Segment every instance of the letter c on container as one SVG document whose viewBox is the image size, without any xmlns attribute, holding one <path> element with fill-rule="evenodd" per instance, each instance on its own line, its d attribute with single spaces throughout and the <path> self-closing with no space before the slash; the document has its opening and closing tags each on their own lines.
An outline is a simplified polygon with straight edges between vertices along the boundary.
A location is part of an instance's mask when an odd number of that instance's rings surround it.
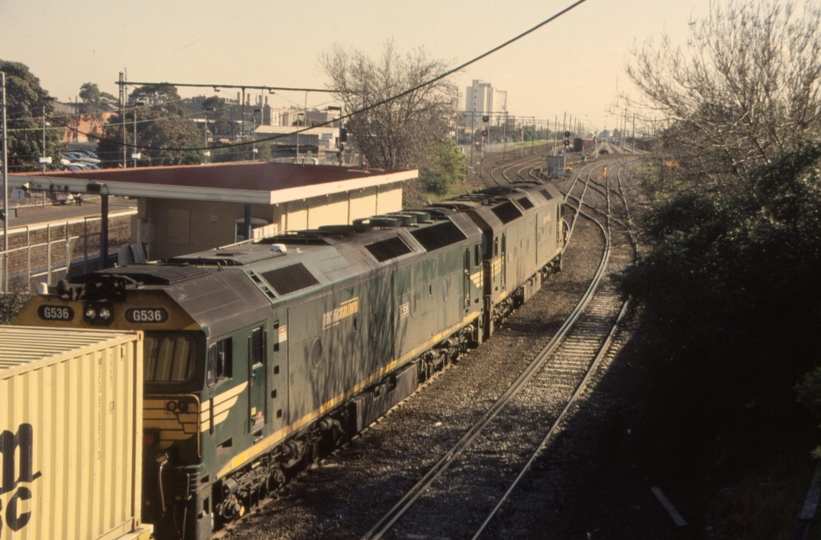
<svg viewBox="0 0 821 540">
<path fill-rule="evenodd" d="M 28 500 L 32 498 L 32 493 L 27 487 L 20 487 L 13 497 L 9 501 L 6 511 L 6 522 L 12 531 L 18 531 L 27 525 L 31 517 L 31 512 L 26 512 L 22 514 L 18 515 L 17 508 L 17 504 L 18 500 Z"/>
</svg>

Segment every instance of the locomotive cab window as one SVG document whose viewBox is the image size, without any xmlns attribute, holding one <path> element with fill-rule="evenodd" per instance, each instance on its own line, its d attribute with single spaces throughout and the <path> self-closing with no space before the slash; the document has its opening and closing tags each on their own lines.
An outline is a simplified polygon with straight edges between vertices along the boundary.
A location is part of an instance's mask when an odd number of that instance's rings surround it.
<svg viewBox="0 0 821 540">
<path fill-rule="evenodd" d="M 193 375 L 194 367 L 193 355 L 194 347 L 191 337 L 183 335 L 168 335 L 147 333 L 144 340 L 145 380 L 151 382 L 182 382 L 187 380 Z"/>
<path fill-rule="evenodd" d="M 211 345 L 208 350 L 208 369 L 207 373 L 208 381 L 208 386 L 213 386 L 219 381 L 232 377 L 232 339 L 228 338 L 219 341 Z"/>
</svg>

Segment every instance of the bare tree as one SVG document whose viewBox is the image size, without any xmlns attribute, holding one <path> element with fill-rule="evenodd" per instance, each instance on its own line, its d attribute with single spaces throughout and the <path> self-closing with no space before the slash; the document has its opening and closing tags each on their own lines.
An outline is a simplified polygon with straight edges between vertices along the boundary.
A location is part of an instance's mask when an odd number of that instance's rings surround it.
<svg viewBox="0 0 821 540">
<path fill-rule="evenodd" d="M 663 34 L 657 47 L 651 39 L 633 51 L 634 61 L 626 67 L 627 75 L 641 92 L 641 99 L 635 102 L 624 96 L 629 106 L 644 108 L 648 118 L 660 119 L 668 141 L 663 151 L 667 159 L 676 159 L 681 166 L 665 174 L 687 181 L 686 186 L 720 187 L 736 179 L 747 180 L 753 166 L 771 161 L 777 153 L 794 148 L 802 138 L 819 132 L 821 115 L 819 104 L 821 65 L 821 12 L 813 0 L 807 0 L 799 17 L 793 3 L 776 0 L 728 0 L 722 4 L 711 3 L 710 14 L 702 20 L 690 22 L 690 34 L 684 49 L 673 44 L 668 35 Z"/>
<path fill-rule="evenodd" d="M 370 166 L 389 168 L 418 167 L 428 165 L 435 155 L 433 147 L 447 135 L 448 121 L 454 113 L 455 87 L 443 79 L 428 85 L 422 85 L 447 71 L 447 65 L 441 61 L 429 59 L 427 53 L 421 48 L 405 55 L 399 54 L 390 40 L 385 44 L 381 57 L 375 60 L 368 57 L 361 51 L 335 46 L 331 52 L 323 54 L 320 59 L 321 66 L 331 80 L 329 87 L 336 90 L 347 112 L 362 111 L 348 120 L 348 129 Z"/>
</svg>

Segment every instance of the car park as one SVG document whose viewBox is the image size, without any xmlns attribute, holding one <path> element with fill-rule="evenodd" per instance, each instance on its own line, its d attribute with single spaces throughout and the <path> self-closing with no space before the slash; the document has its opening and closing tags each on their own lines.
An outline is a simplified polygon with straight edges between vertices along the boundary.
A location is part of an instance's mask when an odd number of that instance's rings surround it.
<svg viewBox="0 0 821 540">
<path fill-rule="evenodd" d="M 74 151 L 72 152 L 76 157 L 74 161 L 79 161 L 84 163 L 88 163 L 99 164 L 101 160 L 97 156 L 94 152 L 87 150 L 82 150 L 80 151 Z"/>
<path fill-rule="evenodd" d="M 101 160 L 91 157 L 81 152 L 62 152 L 61 157 L 68 160 L 73 163 L 84 163 L 99 164 Z"/>
</svg>

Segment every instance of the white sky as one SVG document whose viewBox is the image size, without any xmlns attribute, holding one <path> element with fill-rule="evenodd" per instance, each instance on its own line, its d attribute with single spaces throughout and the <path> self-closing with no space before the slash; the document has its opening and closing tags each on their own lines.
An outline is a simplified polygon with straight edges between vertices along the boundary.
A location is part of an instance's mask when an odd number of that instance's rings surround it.
<svg viewBox="0 0 821 540">
<path fill-rule="evenodd" d="M 318 56 L 338 44 L 378 56 L 386 40 L 392 39 L 400 53 L 424 46 L 430 57 L 460 65 L 532 27 L 572 4 L 573 0 L 349 0 L 335 2 L 308 0 L 0 0 L 0 59 L 25 63 L 51 95 L 63 101 L 75 99 L 83 82 L 93 82 L 116 97 L 119 73 L 126 70 L 129 81 L 251 85 L 312 88 L 324 88 L 327 81 L 319 66 Z M 619 90 L 631 91 L 624 70 L 632 46 L 667 30 L 678 44 L 685 44 L 689 20 L 706 16 L 709 0 L 588 0 L 569 13 L 451 78 L 461 90 L 460 108 L 464 107 L 464 91 L 473 79 L 481 79 L 508 93 L 508 112 L 513 115 L 552 121 L 566 113 L 598 129 L 616 127 L 616 116 L 607 116 Z M 305 93 L 279 93 L 268 100 L 271 106 L 303 105 Z M 328 94 L 308 94 L 308 106 L 322 107 L 330 102 Z M 210 89 L 180 90 L 181 95 L 214 94 Z M 223 90 L 220 95 L 237 97 Z"/>
</svg>

